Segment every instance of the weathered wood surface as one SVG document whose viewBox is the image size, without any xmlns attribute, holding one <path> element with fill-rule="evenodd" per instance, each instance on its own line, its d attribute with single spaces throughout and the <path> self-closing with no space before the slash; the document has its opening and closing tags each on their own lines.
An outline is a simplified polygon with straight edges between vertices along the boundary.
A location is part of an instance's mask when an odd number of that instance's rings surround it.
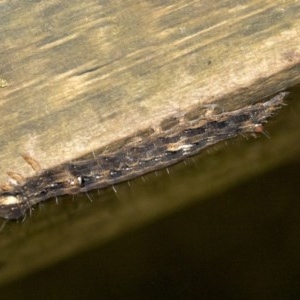
<svg viewBox="0 0 300 300">
<path fill-rule="evenodd" d="M 90 152 L 122 137 L 133 134 L 139 129 L 155 126 L 168 116 L 188 109 L 196 105 L 223 100 L 225 107 L 236 107 L 269 95 L 300 81 L 298 65 L 300 60 L 299 1 L 271 1 L 225 2 L 215 1 L 207 3 L 200 1 L 167 1 L 162 4 L 158 1 L 125 1 L 103 2 L 91 1 L 15 1 L 2 1 L 0 9 L 1 50 L 0 77 L 7 81 L 7 86 L 1 90 L 1 122 L 0 181 L 7 181 L 6 170 L 21 172 L 25 176 L 32 175 L 32 171 L 23 161 L 20 154 L 29 153 L 46 168 Z"/>
<path fill-rule="evenodd" d="M 1 80 L 0 99 L 1 120 L 0 125 L 1 142 L 0 153 L 0 182 L 7 181 L 6 171 L 13 170 L 28 176 L 33 173 L 19 155 L 28 152 L 46 168 L 90 152 L 144 128 L 155 126 L 168 116 L 205 104 L 215 102 L 227 108 L 237 108 L 275 93 L 300 82 L 300 3 L 295 1 L 233 1 L 225 3 L 221 1 L 142 1 L 54 1 L 0 1 L 0 76 Z M 127 186 L 121 186 L 121 200 L 129 202 L 120 204 L 113 192 L 100 196 L 105 199 L 115 199 L 112 207 L 103 210 L 103 203 L 83 204 L 78 203 L 81 212 L 66 209 L 61 205 L 59 211 L 54 205 L 26 220 L 24 224 L 7 224 L 1 240 L 1 255 L 3 264 L 0 276 L 3 282 L 60 259 L 95 243 L 99 243 L 174 209 L 194 199 L 234 182 L 237 178 L 254 174 L 259 169 L 240 168 L 230 176 L 196 190 L 197 182 L 208 182 L 219 172 L 227 172 L 232 168 L 221 163 L 223 156 L 218 165 L 223 171 L 211 170 L 203 164 L 205 172 L 196 177 L 178 178 L 175 183 L 156 190 L 159 178 L 148 189 L 143 183 L 140 189 L 136 186 L 129 191 Z M 290 147 L 276 163 L 293 155 L 299 149 Z M 257 160 L 260 167 L 265 168 L 274 162 L 272 156 L 268 159 Z M 263 152 L 259 152 L 246 162 L 253 163 Z M 282 149 L 279 141 L 279 147 L 272 146 L 277 155 Z M 79 241 L 76 237 L 87 235 L 86 239 Z M 177 198 L 178 188 L 185 191 Z M 296 143 L 292 136 L 288 142 Z M 250 155 L 254 150 L 244 150 Z"/>
</svg>

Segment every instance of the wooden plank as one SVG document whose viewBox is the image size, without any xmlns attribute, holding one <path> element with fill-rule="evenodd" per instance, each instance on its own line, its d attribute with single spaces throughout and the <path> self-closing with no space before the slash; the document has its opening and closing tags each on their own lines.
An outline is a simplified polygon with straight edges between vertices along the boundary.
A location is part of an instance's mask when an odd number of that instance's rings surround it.
<svg viewBox="0 0 300 300">
<path fill-rule="evenodd" d="M 7 181 L 6 171 L 11 170 L 30 176 L 33 172 L 22 160 L 20 154 L 28 153 L 37 159 L 45 169 L 88 153 L 143 129 L 155 127 L 168 117 L 211 103 L 216 103 L 226 110 L 237 109 L 266 97 L 300 82 L 299 67 L 300 56 L 299 15 L 300 5 L 298 1 L 244 1 L 242 5 L 237 1 L 223 3 L 219 1 L 172 1 L 156 2 L 116 1 L 110 3 L 95 1 L 53 1 L 43 2 L 21 2 L 1 1 L 0 6 L 0 32 L 2 44 L 0 51 L 1 102 L 0 107 L 2 118 L 0 125 L 1 142 L 0 153 L 0 182 Z M 221 155 L 217 170 L 212 170 L 201 161 L 205 172 L 192 177 L 185 175 L 185 180 L 180 176 L 171 184 L 155 190 L 160 181 L 156 179 L 148 188 L 135 182 L 131 193 L 126 185 L 121 186 L 118 193 L 126 204 L 116 205 L 117 197 L 113 191 L 101 194 L 102 201 L 112 203 L 107 207 L 98 201 L 91 204 L 77 201 L 79 208 L 70 208 L 68 204 L 57 207 L 53 204 L 47 205 L 47 210 L 36 213 L 23 224 L 6 224 L 1 242 L 1 251 L 5 266 L 0 275 L 2 283 L 77 252 L 96 243 L 101 243 L 143 223 L 180 207 L 196 198 L 203 197 L 224 186 L 232 184 L 239 178 L 257 172 L 245 167 L 249 162 L 254 163 L 256 158 L 241 161 L 242 167 L 225 180 L 215 181 L 208 187 L 204 185 L 196 189 L 197 182 L 208 182 L 220 172 L 226 173 L 232 166 L 220 163 L 227 158 Z M 262 169 L 280 163 L 294 154 L 297 148 L 289 148 L 281 158 L 256 159 Z M 275 155 L 283 149 L 279 141 L 277 149 L 272 143 Z M 79 242 L 76 238 L 79 234 L 87 237 Z M 40 243 L 44 244 L 43 249 L 34 247 Z M 254 149 L 244 150 L 249 156 Z M 178 188 L 184 190 L 177 198 Z M 264 150 L 255 155 L 263 157 Z M 288 142 L 294 143 L 294 134 Z M 61 239 L 64 243 L 57 249 Z"/>
<path fill-rule="evenodd" d="M 8 1 L 1 1 L 1 76 L 8 84 L 1 92 L 1 112 L 2 118 L 0 132 L 2 137 L 0 181 L 7 181 L 6 171 L 11 170 L 22 173 L 25 177 L 33 173 L 19 155 L 28 152 L 46 168 L 91 152 L 121 138 L 134 134 L 138 130 L 156 126 L 171 115 L 187 111 L 192 107 L 220 101 L 226 109 L 240 107 L 299 82 L 298 66 L 300 59 L 299 38 L 299 1 L 248 1 L 241 5 L 237 2 L 225 5 L 217 1 L 207 4 L 197 1 L 166 2 L 162 5 L 156 2 L 137 3 L 133 1 L 120 1 L 100 4 L 91 0 L 83 3 L 78 1 L 70 3 L 65 1 L 29 2 L 25 1 L 15 6 Z"/>
</svg>

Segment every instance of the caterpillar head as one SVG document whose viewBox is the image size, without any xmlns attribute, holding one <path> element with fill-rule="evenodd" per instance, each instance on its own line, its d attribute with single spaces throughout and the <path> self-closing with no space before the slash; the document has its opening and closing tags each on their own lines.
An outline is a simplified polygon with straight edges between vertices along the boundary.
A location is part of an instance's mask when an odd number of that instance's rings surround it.
<svg viewBox="0 0 300 300">
<path fill-rule="evenodd" d="M 1 193 L 0 194 L 0 217 L 4 218 L 5 219 L 18 219 L 24 216 L 28 207 L 25 201 L 23 201 L 21 197 L 17 194 L 10 192 L 3 192 Z"/>
</svg>

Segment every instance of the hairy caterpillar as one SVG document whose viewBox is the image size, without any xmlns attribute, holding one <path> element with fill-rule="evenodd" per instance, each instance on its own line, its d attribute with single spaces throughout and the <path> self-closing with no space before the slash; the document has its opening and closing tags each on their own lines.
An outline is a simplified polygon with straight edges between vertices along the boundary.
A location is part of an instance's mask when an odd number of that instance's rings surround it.
<svg viewBox="0 0 300 300">
<path fill-rule="evenodd" d="M 133 137 L 123 141 L 120 146 L 108 153 L 103 153 L 88 159 L 83 158 L 54 167 L 43 171 L 35 160 L 28 156 L 23 156 L 36 172 L 35 176 L 24 179 L 22 175 L 12 172 L 7 173 L 15 183 L 3 185 L 0 194 L 0 217 L 7 219 L 17 219 L 25 215 L 26 211 L 34 205 L 50 198 L 65 194 L 74 194 L 104 187 L 118 183 L 176 163 L 187 157 L 197 154 L 201 150 L 221 141 L 243 134 L 250 133 L 255 134 L 264 132 L 263 125 L 272 114 L 283 105 L 283 100 L 288 93 L 283 91 L 267 101 L 258 103 L 236 110 L 228 112 L 214 113 L 214 109 L 210 114 L 191 117 L 187 114 L 180 119 L 175 117 L 160 125 L 160 131 L 152 131 L 144 138 L 137 139 Z"/>
</svg>

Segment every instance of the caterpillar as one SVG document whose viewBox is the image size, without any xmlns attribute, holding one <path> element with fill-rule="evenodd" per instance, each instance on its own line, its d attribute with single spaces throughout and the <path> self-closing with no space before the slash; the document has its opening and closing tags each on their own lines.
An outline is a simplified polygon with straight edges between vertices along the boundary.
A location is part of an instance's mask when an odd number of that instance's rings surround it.
<svg viewBox="0 0 300 300">
<path fill-rule="evenodd" d="M 213 109 L 197 115 L 191 112 L 180 117 L 169 118 L 160 124 L 159 130 L 151 128 L 147 129 L 147 134 L 133 136 L 121 142 L 118 147 L 114 147 L 108 152 L 97 154 L 88 159 L 83 157 L 74 161 L 70 161 L 49 169 L 43 170 L 35 159 L 27 155 L 23 155 L 24 160 L 37 172 L 34 176 L 25 179 L 22 175 L 12 172 L 8 172 L 12 182 L 1 186 L 0 197 L 0 217 L 11 220 L 23 217 L 30 208 L 37 204 L 50 198 L 66 194 L 75 194 L 116 184 L 176 163 L 199 152 L 204 149 L 221 141 L 245 134 L 256 134 L 265 133 L 263 125 L 283 104 L 283 100 L 288 93 L 281 92 L 268 100 L 228 112 L 217 112 Z"/>
</svg>

